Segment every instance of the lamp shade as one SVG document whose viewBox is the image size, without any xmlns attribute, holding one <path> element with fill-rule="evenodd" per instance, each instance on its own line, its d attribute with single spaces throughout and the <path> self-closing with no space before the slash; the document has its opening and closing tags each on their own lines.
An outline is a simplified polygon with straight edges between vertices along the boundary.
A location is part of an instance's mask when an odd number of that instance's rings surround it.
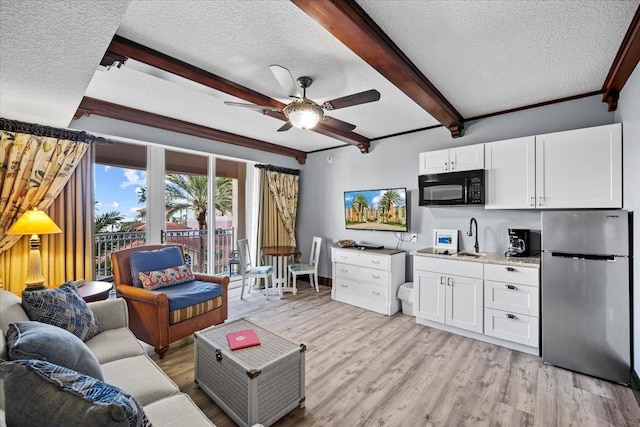
<svg viewBox="0 0 640 427">
<path fill-rule="evenodd" d="M 11 226 L 7 232 L 10 235 L 28 235 L 55 234 L 63 232 L 46 213 L 35 208 L 31 210 L 27 211 Z"/>
<path fill-rule="evenodd" d="M 324 113 L 322 109 L 313 103 L 307 100 L 299 102 L 294 102 L 285 107 L 283 111 L 293 126 L 302 129 L 308 129 L 313 128 L 324 115 Z"/>
</svg>

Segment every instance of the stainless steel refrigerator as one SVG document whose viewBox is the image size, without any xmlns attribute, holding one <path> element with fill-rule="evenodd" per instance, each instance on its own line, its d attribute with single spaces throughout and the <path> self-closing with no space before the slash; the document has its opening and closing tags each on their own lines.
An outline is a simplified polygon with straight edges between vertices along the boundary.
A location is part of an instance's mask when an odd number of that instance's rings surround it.
<svg viewBox="0 0 640 427">
<path fill-rule="evenodd" d="M 623 384 L 629 384 L 631 380 L 631 321 L 630 250 L 629 232 L 631 216 L 627 211 L 596 210 L 592 211 L 546 211 L 542 213 L 542 354 L 543 362 Z"/>
</svg>

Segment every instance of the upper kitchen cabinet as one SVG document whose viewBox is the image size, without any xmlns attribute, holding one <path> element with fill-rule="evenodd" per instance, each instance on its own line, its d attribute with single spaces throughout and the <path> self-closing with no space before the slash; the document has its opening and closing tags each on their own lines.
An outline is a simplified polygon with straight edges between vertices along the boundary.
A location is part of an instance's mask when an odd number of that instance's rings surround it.
<svg viewBox="0 0 640 427">
<path fill-rule="evenodd" d="M 622 208 L 622 140 L 621 123 L 609 125 L 536 136 L 536 202 L 539 208 Z"/>
<path fill-rule="evenodd" d="M 484 169 L 484 144 L 471 145 L 453 148 L 420 153 L 420 166 L 419 171 L 420 175 L 424 175 L 460 171 Z"/>
<path fill-rule="evenodd" d="M 487 195 L 485 207 L 491 209 L 511 209 L 592 208 L 622 208 L 622 151 L 621 124 L 609 125 L 542 135 L 495 142 L 486 144 Z"/>
<path fill-rule="evenodd" d="M 485 186 L 485 208 L 494 209 L 514 209 L 535 208 L 536 199 L 535 188 L 536 166 L 535 155 L 535 136 L 519 138 L 489 143 L 485 144 L 486 166 L 487 173 Z"/>
</svg>

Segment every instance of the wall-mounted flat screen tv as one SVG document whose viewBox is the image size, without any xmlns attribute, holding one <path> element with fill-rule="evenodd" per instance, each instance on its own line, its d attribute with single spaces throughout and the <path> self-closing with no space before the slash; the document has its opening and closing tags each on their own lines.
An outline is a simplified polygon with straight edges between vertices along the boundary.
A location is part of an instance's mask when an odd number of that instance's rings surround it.
<svg viewBox="0 0 640 427">
<path fill-rule="evenodd" d="M 407 193 L 406 188 L 388 188 L 386 189 L 351 191 L 344 192 L 344 208 L 346 228 L 358 230 L 373 230 L 403 232 L 408 232 L 408 226 Z"/>
</svg>

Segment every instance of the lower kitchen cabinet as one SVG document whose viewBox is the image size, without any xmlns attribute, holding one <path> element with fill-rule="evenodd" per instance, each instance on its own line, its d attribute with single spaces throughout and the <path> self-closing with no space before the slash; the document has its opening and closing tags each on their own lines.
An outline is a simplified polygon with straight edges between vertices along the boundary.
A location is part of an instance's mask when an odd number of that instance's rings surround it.
<svg viewBox="0 0 640 427">
<path fill-rule="evenodd" d="M 539 269 L 532 267 L 522 267 L 515 262 L 511 264 L 495 264 L 487 262 L 473 262 L 421 256 L 414 256 L 414 287 L 416 291 L 416 323 L 434 327 L 532 354 L 539 355 L 539 316 L 540 310 L 539 295 Z"/>
<path fill-rule="evenodd" d="M 419 324 L 421 320 L 428 320 L 475 332 L 482 333 L 483 329 L 483 301 L 482 264 L 469 262 L 455 261 L 421 257 L 414 257 L 414 288 L 416 289 L 417 311 L 416 317 Z"/>
</svg>

